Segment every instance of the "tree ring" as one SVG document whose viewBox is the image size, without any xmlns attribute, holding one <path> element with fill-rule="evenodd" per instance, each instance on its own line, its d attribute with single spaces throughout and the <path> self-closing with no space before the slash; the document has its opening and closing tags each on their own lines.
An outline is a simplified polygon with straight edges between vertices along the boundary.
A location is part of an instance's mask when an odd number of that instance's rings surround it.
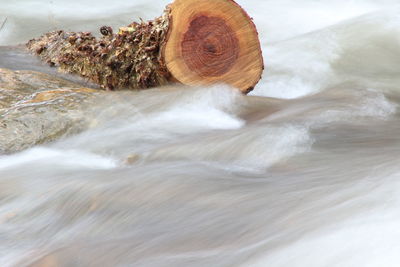
<svg viewBox="0 0 400 267">
<path fill-rule="evenodd" d="M 205 15 L 201 15 L 196 17 L 191 21 L 187 31 L 184 35 L 181 44 L 182 57 L 185 63 L 190 70 L 196 73 L 201 77 L 218 77 L 223 75 L 230 71 L 239 57 L 239 42 L 233 30 L 226 23 L 222 18 L 216 17 L 210 17 Z"/>
</svg>

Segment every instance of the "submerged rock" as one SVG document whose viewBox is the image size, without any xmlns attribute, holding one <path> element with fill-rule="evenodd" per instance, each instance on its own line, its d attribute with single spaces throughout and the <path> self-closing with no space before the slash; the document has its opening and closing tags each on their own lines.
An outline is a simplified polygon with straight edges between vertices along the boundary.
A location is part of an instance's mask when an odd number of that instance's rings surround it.
<svg viewBox="0 0 400 267">
<path fill-rule="evenodd" d="M 15 71 L 3 68 L 0 68 L 0 154 L 6 154 L 19 151 L 35 145 L 52 141 L 62 136 L 79 132 L 85 129 L 86 121 L 85 110 L 90 106 L 90 102 L 100 91 L 84 87 L 76 83 L 44 73 L 33 71 Z"/>
</svg>

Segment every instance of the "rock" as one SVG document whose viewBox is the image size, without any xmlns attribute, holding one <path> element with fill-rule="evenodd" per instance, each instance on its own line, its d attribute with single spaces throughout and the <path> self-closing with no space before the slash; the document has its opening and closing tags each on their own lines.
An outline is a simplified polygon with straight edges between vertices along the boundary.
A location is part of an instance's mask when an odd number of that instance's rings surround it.
<svg viewBox="0 0 400 267">
<path fill-rule="evenodd" d="M 84 87 L 79 84 L 69 81 L 47 74 L 34 71 L 13 71 L 8 69 L 0 68 L 0 154 L 7 154 L 15 152 L 40 144 L 52 141 L 64 136 L 79 132 L 85 129 L 87 124 L 87 119 L 85 115 L 85 110 L 90 106 L 90 102 L 96 94 L 101 94 L 101 91 Z"/>
</svg>

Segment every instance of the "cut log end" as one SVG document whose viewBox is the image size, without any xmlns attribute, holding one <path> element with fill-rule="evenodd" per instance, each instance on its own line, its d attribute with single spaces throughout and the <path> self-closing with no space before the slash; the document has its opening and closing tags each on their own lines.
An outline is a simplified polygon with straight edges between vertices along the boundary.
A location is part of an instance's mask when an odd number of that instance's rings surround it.
<svg viewBox="0 0 400 267">
<path fill-rule="evenodd" d="M 172 76 L 181 83 L 190 85 L 209 84 L 223 82 L 238 88 L 246 94 L 253 89 L 260 79 L 263 71 L 263 59 L 257 31 L 253 21 L 243 9 L 232 0 L 176 0 L 171 6 L 171 21 L 165 47 L 163 51 L 165 63 Z"/>
<path fill-rule="evenodd" d="M 103 26 L 100 31 L 103 36 L 100 40 L 88 33 L 67 33 L 63 31 L 49 33 L 28 43 L 28 48 L 52 66 L 57 66 L 64 71 L 78 74 L 108 89 L 128 88 L 137 89 L 153 87 L 165 84 L 172 81 L 188 85 L 208 85 L 218 83 L 225 83 L 240 89 L 243 93 L 247 93 L 253 89 L 260 79 L 263 69 L 263 59 L 257 31 L 253 21 L 242 8 L 232 0 L 176 0 L 167 7 L 162 16 L 152 21 L 139 23 L 134 23 L 122 28 L 115 35 L 110 27 Z"/>
</svg>

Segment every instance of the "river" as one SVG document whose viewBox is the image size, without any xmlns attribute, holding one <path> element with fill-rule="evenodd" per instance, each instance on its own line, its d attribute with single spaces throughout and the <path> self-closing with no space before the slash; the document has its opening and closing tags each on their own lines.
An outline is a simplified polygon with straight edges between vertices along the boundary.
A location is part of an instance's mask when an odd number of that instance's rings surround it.
<svg viewBox="0 0 400 267">
<path fill-rule="evenodd" d="M 0 266 L 151 266 L 330 267 L 398 267 L 400 263 L 400 113 L 400 8 L 395 0 L 237 0 L 254 19 L 260 34 L 266 68 L 261 81 L 248 97 L 225 85 L 197 88 L 176 87 L 125 93 L 122 102 L 98 103 L 95 125 L 85 132 L 14 154 L 0 157 Z M 0 34 L 0 45 L 17 45 L 54 28 L 97 31 L 101 25 L 121 26 L 139 18 L 150 19 L 160 14 L 168 1 L 82 0 L 0 0 L 0 25 L 5 22 Z"/>
</svg>

